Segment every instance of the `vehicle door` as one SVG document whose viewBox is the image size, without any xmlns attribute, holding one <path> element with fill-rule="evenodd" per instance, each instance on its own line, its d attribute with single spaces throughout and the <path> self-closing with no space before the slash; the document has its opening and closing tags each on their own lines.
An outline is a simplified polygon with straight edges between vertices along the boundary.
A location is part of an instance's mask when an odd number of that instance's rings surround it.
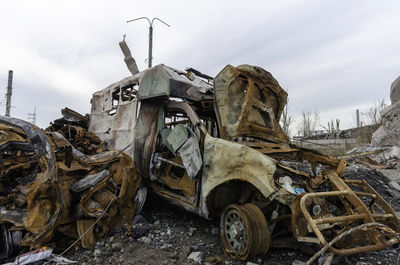
<svg viewBox="0 0 400 265">
<path fill-rule="evenodd" d="M 200 120 L 188 104 L 184 102 L 177 102 L 169 101 L 166 105 L 163 116 L 162 127 L 158 129 L 157 138 L 155 144 L 154 151 L 151 156 L 149 170 L 150 184 L 155 189 L 165 194 L 176 197 L 177 196 L 183 200 L 193 204 L 197 201 L 196 197 L 202 164 L 202 140 L 204 133 L 200 127 L 202 126 Z"/>
</svg>

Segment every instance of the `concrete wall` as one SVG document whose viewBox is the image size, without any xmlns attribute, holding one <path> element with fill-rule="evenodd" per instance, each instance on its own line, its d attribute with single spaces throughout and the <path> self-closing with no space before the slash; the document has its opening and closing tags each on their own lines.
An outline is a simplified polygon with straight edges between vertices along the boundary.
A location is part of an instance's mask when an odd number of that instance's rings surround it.
<svg viewBox="0 0 400 265">
<path fill-rule="evenodd" d="M 355 138 L 347 138 L 345 139 L 331 139 L 309 140 L 294 140 L 293 143 L 308 148 L 320 151 L 328 154 L 334 156 L 339 156 L 344 154 L 348 151 L 358 146 L 357 139 Z"/>
</svg>

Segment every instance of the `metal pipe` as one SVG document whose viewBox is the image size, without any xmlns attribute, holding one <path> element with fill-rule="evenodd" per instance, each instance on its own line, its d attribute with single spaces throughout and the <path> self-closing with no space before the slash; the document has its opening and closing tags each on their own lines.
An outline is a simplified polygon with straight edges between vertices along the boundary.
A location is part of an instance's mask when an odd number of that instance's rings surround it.
<svg viewBox="0 0 400 265">
<path fill-rule="evenodd" d="M 333 223 L 347 221 L 352 221 L 362 219 L 366 217 L 366 214 L 359 214 L 355 215 L 351 215 L 334 217 L 333 217 L 317 219 L 313 219 L 313 221 L 317 224 L 329 223 Z M 393 218 L 393 215 L 391 214 L 382 214 L 384 215 L 378 214 L 372 214 L 372 218 L 373 217 L 377 219 L 388 219 Z"/>
<path fill-rule="evenodd" d="M 358 196 L 370 197 L 374 198 L 378 197 L 374 194 L 373 194 L 365 192 L 359 192 L 355 191 L 354 193 Z"/>
<path fill-rule="evenodd" d="M 9 70 L 8 79 L 8 83 L 6 97 L 6 107 L 5 116 L 10 116 L 11 102 L 12 90 L 13 72 L 12 70 Z"/>
<path fill-rule="evenodd" d="M 155 156 L 154 159 L 155 160 L 157 161 L 158 160 L 165 162 L 178 167 L 185 169 L 186 168 L 182 165 L 167 159 L 163 158 L 159 156 Z"/>
<path fill-rule="evenodd" d="M 344 249 L 340 250 L 332 247 L 336 242 L 340 240 L 344 237 L 357 231 L 365 228 L 369 228 L 374 226 L 381 227 L 392 230 L 392 229 L 383 224 L 377 223 L 369 223 L 367 224 L 363 224 L 356 227 L 350 229 L 344 232 L 337 236 L 326 245 L 322 248 L 316 253 L 304 264 L 309 265 L 320 256 L 328 250 L 332 253 L 340 255 L 347 255 L 354 254 L 382 249 L 388 246 L 390 246 L 394 243 L 396 243 L 396 239 L 394 238 L 390 240 L 383 243 L 381 242 L 375 245 L 362 246 L 348 249 Z"/>
<path fill-rule="evenodd" d="M 149 48 L 148 55 L 149 53 L 148 58 L 148 66 L 149 68 L 152 67 L 152 54 L 153 38 L 153 29 L 152 24 L 151 22 L 149 29 Z"/>
</svg>

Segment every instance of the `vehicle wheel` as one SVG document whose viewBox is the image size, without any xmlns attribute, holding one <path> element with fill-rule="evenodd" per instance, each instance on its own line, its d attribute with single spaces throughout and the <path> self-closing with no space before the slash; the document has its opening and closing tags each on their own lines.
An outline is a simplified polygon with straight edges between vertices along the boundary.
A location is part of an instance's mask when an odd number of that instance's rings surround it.
<svg viewBox="0 0 400 265">
<path fill-rule="evenodd" d="M 245 260 L 249 257 L 265 254 L 268 250 L 270 242 L 270 235 L 265 217 L 259 208 L 253 204 L 249 203 L 241 206 L 234 204 L 229 205 L 222 211 L 220 222 L 220 236 L 224 251 L 228 255 L 237 259 Z"/>
<path fill-rule="evenodd" d="M 270 233 L 265 216 L 259 208 L 255 204 L 249 203 L 242 206 L 249 212 L 253 222 L 252 230 L 254 251 L 254 255 L 261 255 L 266 254 L 268 250 L 270 245 Z"/>
</svg>

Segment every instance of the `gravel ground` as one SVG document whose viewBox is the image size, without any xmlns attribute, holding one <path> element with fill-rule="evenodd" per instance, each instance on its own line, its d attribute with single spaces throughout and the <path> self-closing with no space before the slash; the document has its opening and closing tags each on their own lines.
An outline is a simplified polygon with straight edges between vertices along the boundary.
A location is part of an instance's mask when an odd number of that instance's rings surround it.
<svg viewBox="0 0 400 265">
<path fill-rule="evenodd" d="M 225 256 L 220 244 L 218 222 L 206 220 L 183 210 L 165 203 L 157 199 L 153 198 L 150 203 L 147 202 L 141 216 L 134 218 L 140 223 L 134 224 L 130 235 L 127 235 L 126 231 L 116 231 L 113 235 L 102 242 L 98 242 L 94 251 L 82 250 L 79 246 L 76 252 L 71 254 L 68 258 L 87 264 L 95 264 L 99 263 L 116 264 L 198 264 L 197 262 L 187 259 L 190 254 L 198 252 L 198 255 L 202 263 L 217 264 L 217 260 L 222 264 L 245 264 L 247 263 L 234 260 Z M 273 249 L 264 256 L 251 259 L 250 262 L 257 264 L 292 264 L 294 259 L 307 260 L 308 256 L 300 252 L 289 249 Z"/>
<path fill-rule="evenodd" d="M 188 259 L 189 254 L 197 257 L 202 264 L 265 264 L 278 265 L 293 264 L 294 260 L 306 261 L 311 257 L 297 249 L 270 249 L 266 255 L 249 260 L 250 263 L 233 260 L 223 254 L 219 239 L 218 222 L 206 220 L 155 198 L 149 198 L 140 216 L 135 218 L 135 222 L 129 235 L 124 231 L 117 231 L 103 242 L 98 242 L 94 251 L 83 250 L 78 247 L 76 252 L 71 253 L 68 257 L 83 264 L 96 264 L 100 263 L 113 264 L 199 264 L 192 260 Z M 400 200 L 391 200 L 396 196 L 400 195 L 400 193 L 390 188 L 387 184 L 391 181 L 380 172 L 363 167 L 349 167 L 346 172 L 346 177 L 353 179 L 366 179 L 387 201 L 391 201 L 396 211 L 400 210 Z M 386 250 L 342 257 L 335 257 L 332 264 L 345 264 L 370 265 L 374 264 L 391 265 L 396 265 L 400 249 L 392 248 Z"/>
<path fill-rule="evenodd" d="M 246 262 L 237 261 L 225 256 L 220 244 L 218 224 L 216 220 L 207 220 L 170 205 L 155 198 L 149 197 L 140 215 L 135 217 L 131 230 L 121 228 L 114 231 L 105 239 L 97 243 L 94 250 L 87 250 L 77 247 L 64 256 L 80 264 L 195 264 L 265 264 L 278 265 L 293 264 L 294 260 L 306 261 L 311 257 L 297 249 L 280 249 L 272 248 L 266 255 L 254 258 Z M 382 173 L 362 167 L 349 167 L 346 173 L 346 177 L 356 179 L 365 178 L 387 201 L 391 201 L 396 211 L 400 210 L 399 199 L 391 200 L 400 193 L 387 186 L 391 180 L 385 177 Z M 397 264 L 400 248 L 341 257 L 335 257 L 332 264 L 345 264 L 370 265 L 374 264 L 391 265 Z M 194 259 L 187 259 L 190 255 Z"/>
</svg>

